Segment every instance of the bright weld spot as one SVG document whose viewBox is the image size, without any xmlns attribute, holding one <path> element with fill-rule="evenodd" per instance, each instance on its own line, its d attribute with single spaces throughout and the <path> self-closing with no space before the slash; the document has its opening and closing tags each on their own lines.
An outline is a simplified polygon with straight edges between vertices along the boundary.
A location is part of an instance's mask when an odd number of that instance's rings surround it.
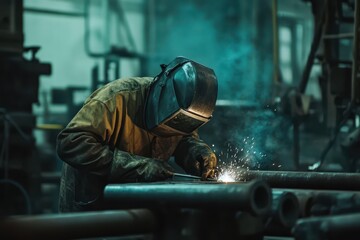
<svg viewBox="0 0 360 240">
<path fill-rule="evenodd" d="M 235 182 L 236 178 L 234 175 L 235 174 L 227 171 L 226 171 L 222 173 L 221 173 L 218 178 L 218 181 L 221 182 Z"/>
<path fill-rule="evenodd" d="M 262 151 L 261 146 L 258 145 L 255 137 L 246 136 L 239 138 L 234 142 L 227 142 L 225 146 L 219 149 L 216 153 L 218 157 L 218 164 L 217 169 L 219 174 L 218 179 L 219 182 L 229 182 L 246 181 L 246 171 L 251 170 L 261 169 L 263 164 L 270 162 L 266 153 Z M 278 168 L 282 168 L 282 165 L 270 163 Z M 212 148 L 216 147 L 213 143 Z"/>
</svg>

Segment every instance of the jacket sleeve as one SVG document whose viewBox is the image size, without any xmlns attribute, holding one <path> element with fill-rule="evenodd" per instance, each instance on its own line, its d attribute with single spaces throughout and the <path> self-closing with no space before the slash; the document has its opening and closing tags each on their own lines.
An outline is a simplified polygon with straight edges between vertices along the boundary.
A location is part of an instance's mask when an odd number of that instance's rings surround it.
<svg viewBox="0 0 360 240">
<path fill-rule="evenodd" d="M 109 174 L 111 165 L 113 158 L 113 151 L 110 149 L 109 142 L 114 130 L 114 115 L 119 113 L 110 112 L 107 106 L 102 102 L 92 99 L 84 104 L 84 105 L 71 121 L 66 128 L 61 131 L 57 139 L 57 153 L 62 160 L 78 170 L 84 170 L 96 175 L 103 176 Z M 117 119 L 121 120 L 122 116 L 118 116 Z"/>
<path fill-rule="evenodd" d="M 58 135 L 57 144 L 57 153 L 62 160 L 71 166 L 83 172 L 105 178 L 108 182 L 145 181 L 150 181 L 166 177 L 170 174 L 169 170 L 163 161 L 157 161 L 154 159 L 136 155 L 115 148 L 113 143 L 118 136 L 120 131 L 124 131 L 124 119 L 126 116 L 126 109 L 122 108 L 123 102 L 121 99 L 117 99 L 115 110 L 111 111 L 104 103 L 97 100 L 89 100 L 76 115 L 65 129 Z"/>
<path fill-rule="evenodd" d="M 178 145 L 174 153 L 175 161 L 178 165 L 182 167 L 187 173 L 195 175 L 199 175 L 198 169 L 199 171 L 200 166 L 194 166 L 194 164 L 197 164 L 197 159 L 199 155 L 212 155 L 214 154 L 210 147 L 202 140 L 199 137 L 198 133 L 194 132 L 192 135 L 184 136 Z"/>
<path fill-rule="evenodd" d="M 112 143 L 124 126 L 122 124 L 126 114 L 122 99 L 118 99 L 114 110 L 110 110 L 107 105 L 100 101 L 93 99 L 86 102 L 80 110 L 71 121 L 66 128 L 61 131 L 57 139 L 57 153 L 62 160 L 71 166 L 79 170 L 87 172 L 100 177 L 105 177 L 110 181 L 135 178 L 137 173 L 138 168 L 151 159 L 130 154 L 126 152 L 115 149 Z M 134 161 L 135 158 L 139 161 Z"/>
</svg>

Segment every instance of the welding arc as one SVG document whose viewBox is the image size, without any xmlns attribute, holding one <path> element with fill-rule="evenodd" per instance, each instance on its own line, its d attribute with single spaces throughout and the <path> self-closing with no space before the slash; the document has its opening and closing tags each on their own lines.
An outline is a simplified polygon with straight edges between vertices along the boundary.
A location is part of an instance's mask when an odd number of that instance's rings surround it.
<svg viewBox="0 0 360 240">
<path fill-rule="evenodd" d="M 111 208 L 144 208 L 148 207 L 152 208 L 161 207 L 193 208 L 208 209 L 232 209 L 251 213 L 257 216 L 264 215 L 270 211 L 272 202 L 271 191 L 267 184 L 264 181 L 256 180 L 246 183 L 232 183 L 228 184 L 215 182 L 170 182 L 148 183 L 112 184 L 106 186 L 104 192 L 104 199 L 107 205 Z"/>
</svg>

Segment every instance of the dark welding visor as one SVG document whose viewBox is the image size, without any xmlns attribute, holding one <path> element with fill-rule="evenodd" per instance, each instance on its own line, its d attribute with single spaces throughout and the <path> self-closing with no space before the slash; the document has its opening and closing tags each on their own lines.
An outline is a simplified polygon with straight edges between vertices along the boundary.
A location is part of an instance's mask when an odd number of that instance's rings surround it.
<svg viewBox="0 0 360 240">
<path fill-rule="evenodd" d="M 147 129 L 152 131 L 156 134 L 164 136 L 164 135 L 189 134 L 210 120 L 214 109 L 217 96 L 217 80 L 213 70 L 186 58 L 178 57 L 168 65 L 163 67 L 163 71 L 156 77 L 149 90 L 145 106 L 145 124 Z"/>
</svg>

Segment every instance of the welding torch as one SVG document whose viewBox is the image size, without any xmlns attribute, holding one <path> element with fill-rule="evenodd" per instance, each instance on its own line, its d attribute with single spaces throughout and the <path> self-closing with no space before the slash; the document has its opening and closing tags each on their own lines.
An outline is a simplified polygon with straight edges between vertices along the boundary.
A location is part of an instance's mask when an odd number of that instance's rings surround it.
<svg viewBox="0 0 360 240">
<path fill-rule="evenodd" d="M 201 179 L 201 177 L 192 175 L 177 173 L 173 173 L 173 175 L 171 179 L 173 181 L 200 181 Z M 217 179 L 213 178 L 207 178 L 206 181 L 217 181 Z"/>
</svg>

